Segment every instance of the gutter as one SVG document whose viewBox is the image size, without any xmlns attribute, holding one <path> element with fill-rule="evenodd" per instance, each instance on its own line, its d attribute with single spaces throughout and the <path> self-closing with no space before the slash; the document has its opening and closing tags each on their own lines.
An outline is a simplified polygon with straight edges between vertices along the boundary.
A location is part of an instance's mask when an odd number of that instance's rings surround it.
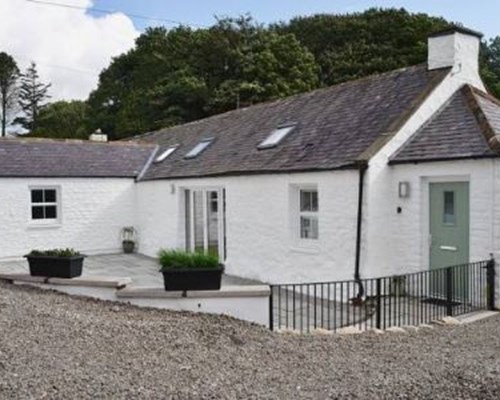
<svg viewBox="0 0 500 400">
<path fill-rule="evenodd" d="M 363 211 L 364 191 L 364 179 L 366 171 L 368 168 L 368 164 L 366 161 L 362 161 L 358 164 L 359 172 L 358 199 L 357 223 L 356 246 L 355 258 L 354 279 L 358 287 L 358 293 L 355 299 L 357 303 L 361 302 L 365 292 L 363 284 L 361 280 L 360 273 L 361 252 L 362 232 Z"/>
</svg>

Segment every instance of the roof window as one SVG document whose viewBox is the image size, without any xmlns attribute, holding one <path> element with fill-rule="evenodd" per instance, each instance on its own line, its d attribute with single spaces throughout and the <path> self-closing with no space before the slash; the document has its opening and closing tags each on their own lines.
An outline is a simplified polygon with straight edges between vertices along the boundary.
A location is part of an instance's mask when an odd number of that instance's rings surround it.
<svg viewBox="0 0 500 400">
<path fill-rule="evenodd" d="M 275 147 L 287 136 L 295 129 L 296 125 L 295 123 L 293 124 L 289 124 L 278 126 L 278 128 L 272 131 L 270 135 L 258 145 L 258 149 L 266 149 Z"/>
<path fill-rule="evenodd" d="M 196 157 L 199 155 L 208 148 L 213 141 L 215 139 L 211 138 L 205 138 L 207 139 L 202 139 L 195 147 L 188 152 L 185 156 L 186 159 L 191 159 Z"/>
<path fill-rule="evenodd" d="M 163 161 L 167 158 L 176 150 L 178 146 L 176 145 L 170 147 L 162 153 L 155 159 L 155 163 L 159 163 Z"/>
</svg>

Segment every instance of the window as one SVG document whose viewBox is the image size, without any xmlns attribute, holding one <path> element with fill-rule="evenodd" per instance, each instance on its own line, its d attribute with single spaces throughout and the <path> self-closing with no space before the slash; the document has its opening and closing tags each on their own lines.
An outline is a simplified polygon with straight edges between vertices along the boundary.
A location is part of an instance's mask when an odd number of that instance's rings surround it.
<svg viewBox="0 0 500 400">
<path fill-rule="evenodd" d="M 454 194 L 456 194 L 452 191 L 445 191 L 444 194 L 444 202 L 443 223 L 446 225 L 455 225 L 456 221 L 455 206 L 455 198 Z"/>
<path fill-rule="evenodd" d="M 161 154 L 155 159 L 155 163 L 159 163 L 163 161 L 167 158 L 176 150 L 178 146 L 177 145 L 175 146 L 170 147 Z"/>
<path fill-rule="evenodd" d="M 319 234 L 318 229 L 318 193 L 317 189 L 301 189 L 299 192 L 299 204 L 300 236 L 301 239 L 318 239 Z"/>
<path fill-rule="evenodd" d="M 258 145 L 258 149 L 266 149 L 276 147 L 287 135 L 293 131 L 297 124 L 289 124 L 287 125 L 283 125 L 272 131 L 270 135 L 263 141 Z"/>
<path fill-rule="evenodd" d="M 206 138 L 208 139 L 204 139 L 197 144 L 194 148 L 185 155 L 185 158 L 188 159 L 194 158 L 196 157 L 208 148 L 213 141 L 213 138 Z"/>
<path fill-rule="evenodd" d="M 55 188 L 38 188 L 34 189 L 31 189 L 31 219 L 34 221 L 45 220 L 49 220 L 53 221 L 57 220 L 59 216 L 58 207 L 58 190 Z"/>
</svg>

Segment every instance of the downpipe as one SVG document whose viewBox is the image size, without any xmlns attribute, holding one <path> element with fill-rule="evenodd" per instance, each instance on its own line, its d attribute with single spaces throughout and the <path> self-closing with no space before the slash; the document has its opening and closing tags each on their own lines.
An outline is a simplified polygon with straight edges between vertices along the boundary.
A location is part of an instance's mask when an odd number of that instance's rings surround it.
<svg viewBox="0 0 500 400">
<path fill-rule="evenodd" d="M 355 299 L 356 303 L 360 304 L 362 302 L 365 292 L 363 284 L 361 279 L 360 272 L 361 251 L 362 231 L 363 212 L 364 190 L 364 181 L 366 170 L 368 169 L 368 165 L 366 161 L 364 161 L 359 163 L 359 173 L 358 196 L 357 224 L 356 245 L 354 279 L 356 283 L 358 288 L 358 292 Z"/>
</svg>

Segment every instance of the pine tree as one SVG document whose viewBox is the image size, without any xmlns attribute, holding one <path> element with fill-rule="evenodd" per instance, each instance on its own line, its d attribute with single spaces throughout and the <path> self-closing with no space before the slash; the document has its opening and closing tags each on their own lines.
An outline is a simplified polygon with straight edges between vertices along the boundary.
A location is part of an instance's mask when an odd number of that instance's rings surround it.
<svg viewBox="0 0 500 400">
<path fill-rule="evenodd" d="M 19 92 L 19 105 L 24 113 L 23 117 L 16 118 L 15 122 L 30 132 L 34 131 L 36 127 L 37 118 L 45 100 L 49 99 L 48 90 L 51 85 L 40 82 L 39 76 L 36 68 L 36 64 L 33 61 L 24 74 L 21 75 L 21 80 Z"/>
<path fill-rule="evenodd" d="M 17 103 L 15 101 L 17 93 L 17 83 L 19 76 L 19 70 L 15 61 L 11 56 L 4 52 L 0 52 L 0 112 L 1 136 L 6 136 L 6 128 L 10 121 L 9 121 L 8 116 L 13 113 Z"/>
</svg>

